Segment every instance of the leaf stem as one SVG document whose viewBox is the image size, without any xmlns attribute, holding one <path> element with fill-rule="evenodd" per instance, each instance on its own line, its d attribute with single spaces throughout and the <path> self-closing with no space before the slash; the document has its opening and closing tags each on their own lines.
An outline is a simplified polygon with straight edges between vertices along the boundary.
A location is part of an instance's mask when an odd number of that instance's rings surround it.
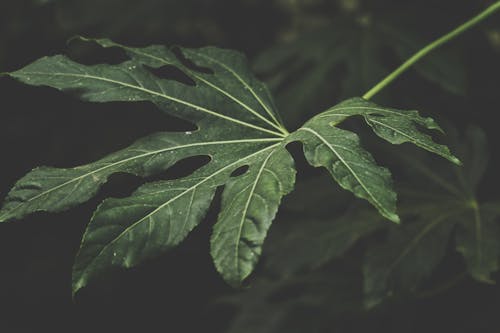
<svg viewBox="0 0 500 333">
<path fill-rule="evenodd" d="M 368 100 L 393 81 L 423 57 L 436 48 L 442 45 L 473 27 L 475 25 L 482 21 L 500 9 L 500 1 L 497 1 L 476 16 L 470 19 L 447 34 L 439 38 L 420 50 L 411 57 L 386 77 L 367 92 L 363 96 L 364 99 Z"/>
</svg>

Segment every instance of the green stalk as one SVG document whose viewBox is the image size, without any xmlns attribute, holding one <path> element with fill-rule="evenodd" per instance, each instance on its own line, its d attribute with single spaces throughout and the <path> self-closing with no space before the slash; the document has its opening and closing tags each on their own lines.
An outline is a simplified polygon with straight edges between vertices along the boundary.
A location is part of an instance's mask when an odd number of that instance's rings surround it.
<svg viewBox="0 0 500 333">
<path fill-rule="evenodd" d="M 363 95 L 363 98 L 367 100 L 371 98 L 402 74 L 423 57 L 436 48 L 444 44 L 468 30 L 500 9 L 500 1 L 497 1 L 479 14 L 453 30 L 447 34 L 434 41 L 416 53 L 394 71 Z"/>
</svg>

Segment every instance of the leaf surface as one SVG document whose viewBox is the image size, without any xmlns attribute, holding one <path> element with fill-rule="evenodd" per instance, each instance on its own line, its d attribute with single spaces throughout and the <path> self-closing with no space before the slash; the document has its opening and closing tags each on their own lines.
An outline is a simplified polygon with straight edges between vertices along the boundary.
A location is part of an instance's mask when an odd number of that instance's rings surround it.
<svg viewBox="0 0 500 333">
<path fill-rule="evenodd" d="M 216 269 L 229 284 L 237 286 L 252 273 L 261 255 L 264 241 L 283 197 L 292 191 L 295 180 L 294 162 L 285 146 L 292 141 L 302 141 L 307 161 L 312 165 L 326 168 L 341 187 L 370 202 L 385 217 L 395 222 L 399 221 L 396 211 L 396 197 L 388 170 L 377 165 L 374 158 L 363 148 L 357 135 L 335 126 L 349 116 L 362 116 L 378 136 L 392 143 L 409 142 L 456 162 L 447 148 L 436 144 L 420 128 L 439 129 L 432 119 L 420 117 L 416 111 L 404 111 L 381 107 L 359 98 L 348 100 L 314 117 L 292 134 L 285 129 L 268 90 L 251 72 L 244 56 L 237 52 L 211 47 L 195 49 L 182 48 L 172 49 L 158 45 L 139 48 L 124 46 L 106 39 L 91 40 L 104 48 L 120 48 L 129 58 L 120 64 L 83 65 L 61 55 L 42 58 L 9 75 L 18 80 L 36 86 L 48 86 L 77 95 L 80 99 L 91 102 L 144 101 L 152 103 L 165 113 L 191 122 L 197 129 L 189 132 L 160 132 L 141 139 L 129 147 L 86 165 L 64 169 L 44 167 L 33 170 L 17 182 L 8 195 L 0 213 L 0 222 L 10 221 L 38 211 L 59 212 L 86 201 L 94 196 L 111 175 L 118 172 L 151 177 L 165 171 L 178 162 L 190 157 L 207 156 L 210 160 L 188 175 L 181 178 L 146 183 L 127 198 L 105 200 L 96 210 L 86 230 L 73 268 L 73 294 L 99 276 L 120 267 L 133 267 L 176 246 L 203 220 L 219 187 L 223 187 L 221 208 L 211 237 L 211 253 Z M 348 227 L 346 233 L 339 235 L 339 242 L 329 253 L 340 253 L 362 235 L 350 239 L 351 231 Z M 176 70 L 176 75 L 164 74 L 163 68 Z M 363 226 L 370 232 L 372 226 Z"/>
<path fill-rule="evenodd" d="M 447 147 L 434 142 L 430 136 L 419 129 L 418 125 L 430 130 L 441 130 L 432 118 L 423 118 L 415 111 L 406 111 L 382 107 L 361 98 L 353 98 L 343 102 L 314 117 L 290 136 L 289 141 L 298 140 L 303 142 L 305 155 L 310 164 L 317 167 L 321 166 L 326 168 L 341 187 L 354 193 L 357 197 L 368 200 L 384 216 L 394 222 L 399 222 L 399 218 L 396 213 L 396 195 L 392 188 L 392 182 L 389 170 L 377 165 L 373 157 L 361 145 L 358 137 L 355 133 L 334 127 L 351 116 L 362 116 L 378 136 L 393 144 L 408 142 L 441 156 L 457 164 L 461 163 L 456 157 L 452 155 Z"/>
<path fill-rule="evenodd" d="M 407 142 L 411 143 L 423 149 L 441 156 L 456 164 L 460 164 L 460 162 L 449 150 L 446 146 L 435 143 L 429 135 L 419 129 L 419 127 L 430 130 L 435 130 L 442 131 L 435 121 L 430 117 L 425 118 L 419 115 L 418 111 L 397 110 L 399 109 L 381 107 L 373 103 L 360 98 L 354 98 L 343 102 L 326 111 L 318 117 L 324 118 L 331 123 L 335 125 L 352 116 L 361 115 L 379 137 L 393 144 L 399 144 Z"/>
<path fill-rule="evenodd" d="M 260 168 L 277 149 L 278 143 L 255 151 L 255 145 L 248 144 L 239 150 L 230 150 L 224 149 L 212 155 L 212 161 L 191 175 L 181 179 L 151 183 L 141 187 L 127 199 L 107 199 L 97 209 L 85 233 L 80 251 L 77 257 L 73 274 L 73 290 L 76 291 L 87 284 L 87 282 L 105 272 L 114 266 L 132 267 L 143 261 L 167 250 L 180 243 L 195 226 L 199 224 L 209 207 L 218 186 L 225 184 L 230 179 L 232 172 L 242 166 L 249 165 Z M 275 189 L 262 189 L 259 195 L 276 195 L 279 199 L 284 194 L 279 187 Z M 250 263 L 237 256 L 235 264 L 242 265 L 241 261 L 247 263 L 247 275 L 251 272 L 258 258 L 256 255 Z M 235 212 L 247 220 L 248 212 L 239 206 L 234 206 Z M 263 216 L 260 222 L 269 227 L 275 215 Z M 233 230 L 237 227 L 239 222 L 232 218 L 226 221 Z M 248 177 L 254 183 L 262 181 L 260 177 L 249 172 Z M 235 279 L 230 279 L 227 275 L 229 269 L 220 271 L 228 282 L 235 283 Z M 288 168 L 292 175 L 288 191 L 293 185 L 293 163 Z M 264 232 L 260 238 L 261 244 L 266 236 Z M 246 275 L 238 279 L 238 283 L 245 279 Z M 279 150 L 283 154 L 288 154 L 287 150 Z M 221 242 L 224 251 L 227 245 Z M 254 244 L 258 251 L 260 245 Z M 218 257 L 214 256 L 216 264 Z M 227 211 L 223 206 L 222 211 Z"/>
<path fill-rule="evenodd" d="M 489 283 L 494 283 L 491 277 L 492 273 L 498 271 L 499 267 L 500 249 L 500 226 L 499 219 L 500 215 L 498 202 L 491 202 L 476 206 L 474 203 L 469 213 L 460 217 L 457 229 L 456 238 L 456 243 L 457 251 L 463 255 L 467 265 L 469 272 L 476 280 Z"/>
<path fill-rule="evenodd" d="M 410 292 L 418 294 L 419 288 L 423 281 L 428 278 L 445 255 L 446 247 L 453 239 L 457 250 L 464 258 L 466 266 L 464 270 L 473 278 L 482 282 L 492 283 L 491 273 L 498 271 L 500 254 L 500 207 L 498 201 L 481 202 L 476 199 L 481 176 L 487 166 L 488 156 L 484 134 L 478 127 L 469 127 L 463 140 L 455 139 L 454 147 L 464 161 L 464 166 L 453 170 L 438 161 L 425 159 L 414 152 L 403 154 L 406 169 L 416 171 L 416 175 L 411 172 L 410 179 L 425 179 L 426 181 L 411 182 L 402 187 L 401 192 L 404 202 L 401 206 L 403 222 L 399 228 L 391 228 L 387 241 L 367 251 L 364 266 L 365 288 L 365 304 L 370 307 L 379 303 L 386 297 L 398 292 Z"/>
<path fill-rule="evenodd" d="M 413 291 L 423 280 L 429 276 L 445 255 L 448 242 L 453 225 L 446 214 L 418 223 L 409 223 L 401 229 L 393 228 L 388 239 L 380 245 L 367 251 L 366 263 L 364 267 L 364 275 L 365 305 L 370 308 L 378 304 L 386 297 L 396 292 Z"/>
<path fill-rule="evenodd" d="M 163 111 L 195 123 L 203 131 L 185 132 L 188 136 L 172 133 L 162 133 L 142 140 L 127 149 L 109 156 L 98 162 L 77 168 L 64 170 L 49 168 L 36 169 L 21 180 L 10 193 L 7 199 L 10 203 L 3 208 L 0 214 L 0 221 L 21 217 L 38 210 L 59 211 L 89 199 L 109 175 L 115 172 L 127 172 L 145 176 L 163 171 L 180 159 L 199 154 L 196 148 L 228 142 L 229 145 L 246 138 L 258 141 L 262 138 L 270 143 L 284 134 L 271 129 L 275 127 L 283 130 L 281 126 L 266 118 L 274 117 L 275 112 L 266 92 L 246 69 L 235 78 L 236 69 L 225 65 L 227 69 L 220 70 L 220 74 L 204 74 L 205 76 L 218 78 L 199 81 L 203 74 L 190 70 L 168 49 L 162 46 L 152 46 L 142 49 L 125 48 L 131 56 L 131 60 L 118 65 L 104 65 L 87 66 L 76 63 L 64 56 L 45 57 L 11 74 L 15 78 L 30 85 L 46 85 L 62 90 L 75 92 L 84 100 L 96 102 L 147 100 L 154 103 Z M 159 67 L 167 64 L 174 65 L 186 71 L 186 75 L 192 75 L 192 80 L 198 80 L 198 86 L 190 86 L 174 80 L 160 79 L 149 71 L 147 67 Z M 198 51 L 200 57 L 223 56 L 231 65 L 245 67 L 245 58 L 236 52 L 211 48 L 205 48 Z M 254 93 L 234 97 L 232 91 L 225 91 L 226 86 L 245 91 L 250 90 Z M 100 44 L 107 47 L 119 45 L 107 40 L 98 40 Z M 221 81 L 219 88 L 206 84 L 211 80 Z M 223 132 L 217 126 L 230 124 Z M 157 163 L 154 169 L 147 165 L 153 161 Z M 190 55 L 196 54 L 195 50 L 186 50 Z M 250 101 L 255 110 L 249 107 Z M 256 93 L 257 87 L 262 95 Z M 242 102 L 244 96 L 247 100 Z"/>
<path fill-rule="evenodd" d="M 97 276 L 115 267 L 131 267 L 178 244 L 204 217 L 217 188 L 230 180 L 224 197 L 229 198 L 242 181 L 253 184 L 248 195 L 248 207 L 233 204 L 223 210 L 216 232 L 224 236 L 236 225 L 241 225 L 241 236 L 231 235 L 222 245 L 220 255 L 214 255 L 214 260 L 229 283 L 238 283 L 251 272 L 258 259 L 257 254 L 250 260 L 243 247 L 253 242 L 252 253 L 258 253 L 273 219 L 282 196 L 291 191 L 295 174 L 291 158 L 280 143 L 286 131 L 281 124 L 269 93 L 263 84 L 252 75 L 243 56 L 236 52 L 209 47 L 198 49 L 181 49 L 182 56 L 163 46 L 129 48 L 104 39 L 95 41 L 103 47 L 120 47 L 127 53 L 130 59 L 118 65 L 100 65 L 88 66 L 77 63 L 64 56 L 45 57 L 10 75 L 15 78 L 31 85 L 45 85 L 77 94 L 81 99 L 94 102 L 133 101 L 149 101 L 168 114 L 196 123 L 197 131 L 182 133 L 158 133 L 140 140 L 131 146 L 93 163 L 75 168 L 61 169 L 44 167 L 34 170 L 19 181 L 10 192 L 0 214 L 2 221 L 20 218 L 37 211 L 61 211 L 87 200 L 94 195 L 111 174 L 118 172 L 132 173 L 141 176 L 151 176 L 166 170 L 177 162 L 188 157 L 204 155 L 210 157 L 210 163 L 185 178 L 148 184 L 141 187 L 128 198 L 105 200 L 95 213 L 83 238 L 73 273 L 73 291 L 75 292 Z M 172 65 L 193 81 L 194 85 L 171 78 L 158 77 L 152 69 Z M 225 252 L 230 253 L 243 274 L 229 272 L 229 268 L 220 263 Z M 242 166 L 249 166 L 249 170 L 243 177 L 230 178 L 233 172 Z M 260 224 L 253 232 L 249 222 L 252 218 Z M 231 242 L 240 246 L 240 252 L 229 251 L 226 247 L 234 248 Z M 268 210 L 256 217 L 262 205 Z"/>
<path fill-rule="evenodd" d="M 354 133 L 333 127 L 320 121 L 313 121 L 300 128 L 295 136 L 304 143 L 304 153 L 310 164 L 317 167 L 325 167 L 341 187 L 352 192 L 358 197 L 367 200 L 375 206 L 382 215 L 395 222 L 400 221 L 396 214 L 396 195 L 392 189 L 390 173 L 387 169 L 377 166 L 372 156 L 361 147 L 358 136 Z"/>
<path fill-rule="evenodd" d="M 190 156 L 205 155 L 218 148 L 223 147 L 230 150 L 241 145 L 271 143 L 278 141 L 272 138 L 264 139 L 232 139 L 229 135 L 227 140 L 208 140 L 197 132 L 192 133 L 157 133 L 140 140 L 128 148 L 112 154 L 96 162 L 74 168 L 63 169 L 48 167 L 42 167 L 35 169 L 19 180 L 8 195 L 0 213 L 0 221 L 22 218 L 26 215 L 38 211 L 44 211 L 57 212 L 65 210 L 85 201 L 95 195 L 101 185 L 105 183 L 110 175 L 119 172 L 124 172 L 141 176 L 148 176 L 157 174 L 167 169 L 179 160 Z"/>
<path fill-rule="evenodd" d="M 271 223 L 275 216 L 282 196 L 290 192 L 293 188 L 295 177 L 292 158 L 285 149 L 281 148 L 268 152 L 243 175 L 230 180 L 227 184 L 222 197 L 222 208 L 211 239 L 211 251 L 216 267 L 226 280 L 233 284 L 237 285 L 249 275 L 255 266 L 261 254 L 263 243 Z"/>
</svg>

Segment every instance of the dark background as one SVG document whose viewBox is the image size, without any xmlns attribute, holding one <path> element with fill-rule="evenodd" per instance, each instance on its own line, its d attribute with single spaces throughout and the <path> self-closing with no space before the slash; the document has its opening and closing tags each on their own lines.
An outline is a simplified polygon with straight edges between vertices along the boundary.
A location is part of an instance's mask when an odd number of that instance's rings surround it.
<svg viewBox="0 0 500 333">
<path fill-rule="evenodd" d="M 73 332 L 157 331 L 178 332 L 225 332 L 237 312 L 237 308 L 217 304 L 219 297 L 241 293 L 228 287 L 216 273 L 209 255 L 209 232 L 217 211 L 213 209 L 203 224 L 176 250 L 130 271 L 117 273 L 83 289 L 72 303 L 70 288 L 72 261 L 87 222 L 97 204 L 108 196 L 125 196 L 144 181 L 130 176 L 119 175 L 113 177 L 96 198 L 68 212 L 57 214 L 35 214 L 23 220 L 0 225 L 0 332 L 37 332 L 46 329 Z M 80 0 L 2 0 L 0 4 L 0 72 L 15 70 L 42 56 L 63 53 L 85 63 L 118 62 L 121 55 L 76 43 L 65 44 L 74 35 L 111 38 L 125 44 L 141 46 L 156 44 L 194 46 L 214 45 L 244 51 L 251 60 L 276 43 L 292 41 L 302 34 L 330 21 L 349 15 L 349 3 L 355 3 L 372 16 L 389 14 L 403 25 L 411 25 L 423 41 L 430 41 L 484 8 L 490 1 L 447 0 L 437 1 L 406 1 L 245 0 L 141 0 Z M 1 160 L 0 197 L 4 197 L 16 180 L 37 165 L 69 167 L 92 161 L 120 148 L 153 131 L 181 129 L 187 124 L 165 117 L 148 103 L 85 103 L 51 89 L 25 86 L 4 76 L 0 81 L 0 142 Z M 468 124 L 476 124 L 485 130 L 492 150 L 492 158 L 481 192 L 482 197 L 496 197 L 500 162 L 495 150 L 500 137 L 497 120 L 500 109 L 500 18 L 499 14 L 453 42 L 453 55 L 462 59 L 467 86 L 462 94 L 452 94 L 410 71 L 386 89 L 392 107 L 418 108 L 463 130 Z M 466 281 L 431 298 L 409 299 L 396 305 L 386 305 L 368 312 L 360 311 L 332 318 L 324 308 L 300 309 L 291 314 L 306 333 L 311 322 L 321 321 L 319 332 L 499 332 L 500 287 Z M 334 92 L 336 85 L 348 78 L 341 69 L 331 81 L 333 93 L 308 105 L 305 117 L 309 117 L 338 102 L 341 95 Z M 306 168 L 299 172 L 298 181 L 316 175 L 317 171 Z M 389 54 L 384 60 L 391 69 L 399 64 L 399 60 Z M 271 321 L 275 313 L 271 310 L 254 320 Z M 293 214 L 284 208 L 277 221 L 285 220 Z M 183 172 L 191 165 L 184 165 L 170 171 L 170 175 Z M 291 289 L 278 297 L 293 298 L 295 293 Z M 351 288 L 361 289 L 360 282 L 353 278 Z M 360 85 L 358 95 L 364 93 L 367 87 Z M 281 110 L 283 118 L 287 120 L 287 110 Z M 451 257 L 449 270 L 456 265 Z M 406 20 L 408 11 L 412 13 L 411 20 Z M 273 330 L 277 332 L 286 331 L 284 327 Z"/>
</svg>

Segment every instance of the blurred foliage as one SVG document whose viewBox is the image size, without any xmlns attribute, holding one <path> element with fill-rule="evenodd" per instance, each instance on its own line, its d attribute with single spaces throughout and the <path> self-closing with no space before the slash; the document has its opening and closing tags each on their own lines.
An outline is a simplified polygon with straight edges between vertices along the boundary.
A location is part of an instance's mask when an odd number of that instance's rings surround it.
<svg viewBox="0 0 500 333">
<path fill-rule="evenodd" d="M 461 134 L 472 123 L 478 123 L 486 135 L 470 129 L 467 153 L 460 153 L 466 163 L 462 171 L 401 146 L 401 154 L 388 153 L 379 160 L 395 167 L 401 214 L 404 218 L 400 228 L 377 222 L 375 211 L 349 199 L 344 192 L 323 185 L 332 181 L 310 169 L 299 175 L 297 190 L 284 201 L 285 209 L 271 230 L 260 267 L 248 289 L 235 291 L 220 283 L 206 256 L 206 237 L 195 237 L 179 250 L 142 268 L 143 273 L 132 272 L 102 289 L 90 290 L 72 305 L 70 301 L 69 273 L 80 235 L 99 199 L 82 206 L 76 214 L 41 215 L 24 223 L 5 227 L 0 234 L 0 248 L 3 271 L 0 281 L 0 304 L 5 308 L 0 323 L 3 332 L 24 332 L 46 328 L 85 332 L 99 328 L 110 331 L 152 330 L 168 321 L 177 331 L 288 332 L 498 332 L 499 286 L 477 283 L 467 275 L 487 281 L 467 249 L 472 239 L 462 236 L 474 234 L 475 206 L 488 227 L 492 227 L 497 206 L 500 157 L 494 153 L 500 137 L 497 127 L 500 23 L 498 15 L 433 54 L 383 92 L 376 100 L 390 100 L 402 107 L 417 107 L 425 113 L 449 119 Z M 88 0 L 5 0 L 0 2 L 0 71 L 16 69 L 41 56 L 62 52 L 68 39 L 77 34 L 94 37 L 109 37 L 124 43 L 140 45 L 159 44 L 195 46 L 214 45 L 239 49 L 255 59 L 255 67 L 276 93 L 280 110 L 290 126 L 297 126 L 315 110 L 325 109 L 347 95 L 360 94 L 398 65 L 406 55 L 490 4 L 490 0 L 470 1 L 328 0 L 192 0 L 174 1 Z M 0 189 L 5 190 L 33 165 L 50 163 L 60 166 L 74 165 L 96 159 L 149 132 L 163 128 L 149 105 L 142 105 L 144 118 L 137 120 L 135 109 L 119 103 L 94 107 L 46 90 L 35 92 L 3 78 L 0 83 L 3 101 L 0 123 L 0 147 L 5 156 L 15 156 L 18 165 L 4 166 Z M 394 240 L 403 235 L 412 237 L 440 215 L 455 212 L 455 219 L 444 219 L 434 235 L 446 245 L 428 242 L 441 248 L 414 277 L 406 270 L 427 251 L 425 237 L 383 278 L 367 303 L 366 280 L 371 262 L 381 259 L 384 266 L 402 249 Z M 140 184 L 137 180 L 117 177 L 100 195 L 122 196 Z M 73 57 L 116 61 L 117 57 L 72 45 Z M 487 166 L 481 136 L 488 138 L 492 153 Z M 388 295 L 393 296 L 368 312 L 364 306 Z M 365 227 L 366 233 L 351 231 L 349 222 Z M 452 192 L 440 183 L 452 184 Z M 198 260 L 198 265 L 180 264 Z M 498 245 L 488 246 L 488 254 Z M 363 143 L 370 145 L 369 135 Z M 172 266 L 184 268 L 175 272 Z M 228 303 L 233 310 L 224 310 Z"/>
<path fill-rule="evenodd" d="M 482 179 L 487 166 L 489 155 L 485 135 L 479 128 L 469 127 L 463 140 L 452 143 L 465 165 L 453 169 L 438 162 L 432 162 L 415 152 L 403 156 L 402 160 L 407 164 L 401 169 L 416 173 L 407 179 L 411 182 L 402 187 L 402 196 L 400 200 L 400 206 L 406 216 L 406 222 L 401 228 L 391 228 L 386 240 L 369 251 L 364 265 L 366 302 L 370 306 L 378 304 L 387 295 L 391 295 L 400 290 L 404 292 L 417 290 L 422 281 L 429 277 L 438 264 L 442 262 L 453 233 L 456 251 L 463 255 L 468 274 L 478 281 L 492 283 L 491 274 L 497 271 L 500 254 L 500 226 L 498 219 L 500 215 L 500 201 L 496 198 L 481 202 L 477 196 L 478 185 Z"/>
<path fill-rule="evenodd" d="M 280 109 L 285 110 L 285 117 L 294 127 L 309 116 L 308 106 L 319 100 L 326 107 L 330 105 L 337 99 L 341 100 L 362 94 L 373 86 L 391 70 L 394 61 L 387 61 L 393 59 L 402 62 L 425 45 L 404 23 L 406 17 L 412 17 L 411 13 L 393 13 L 393 18 L 389 15 L 355 12 L 335 17 L 326 26 L 303 34 L 293 40 L 265 51 L 256 59 L 255 70 L 263 76 L 268 78 L 269 86 L 276 92 Z M 425 78 L 435 82 L 452 93 L 464 95 L 465 91 L 465 68 L 462 60 L 455 55 L 461 53 L 447 48 L 437 50 L 429 57 L 416 64 L 415 70 Z"/>
<path fill-rule="evenodd" d="M 411 149 L 400 152 L 399 158 L 407 175 L 405 184 L 401 186 L 400 211 L 402 226 L 388 224 L 373 208 L 355 203 L 347 210 L 335 206 L 326 208 L 321 199 L 307 209 L 312 211 L 323 210 L 326 214 L 321 218 L 293 218 L 289 220 L 277 221 L 266 246 L 262 271 L 246 291 L 221 299 L 223 303 L 236 306 L 239 310 L 229 332 L 280 332 L 294 328 L 300 333 L 306 329 L 297 324 L 305 321 L 314 312 L 314 324 L 310 331 L 325 332 L 335 327 L 335 321 L 341 321 L 342 316 L 362 316 L 363 310 L 372 308 L 389 296 L 401 302 L 442 292 L 465 280 L 466 275 L 481 282 L 492 283 L 491 274 L 497 271 L 500 260 L 500 202 L 497 198 L 478 203 L 476 190 L 487 167 L 488 154 L 484 132 L 476 127 L 470 127 L 460 141 L 457 135 L 451 140 L 455 151 L 459 152 L 464 165 L 450 173 L 450 167 L 438 160 L 433 160 Z M 446 282 L 430 280 L 438 265 L 457 252 L 463 255 L 464 261 L 445 274 Z M 314 186 L 327 180 L 320 177 L 304 182 L 302 186 L 316 188 L 315 198 L 323 196 L 332 199 L 326 187 Z M 364 284 L 364 295 L 359 291 Z"/>
</svg>

